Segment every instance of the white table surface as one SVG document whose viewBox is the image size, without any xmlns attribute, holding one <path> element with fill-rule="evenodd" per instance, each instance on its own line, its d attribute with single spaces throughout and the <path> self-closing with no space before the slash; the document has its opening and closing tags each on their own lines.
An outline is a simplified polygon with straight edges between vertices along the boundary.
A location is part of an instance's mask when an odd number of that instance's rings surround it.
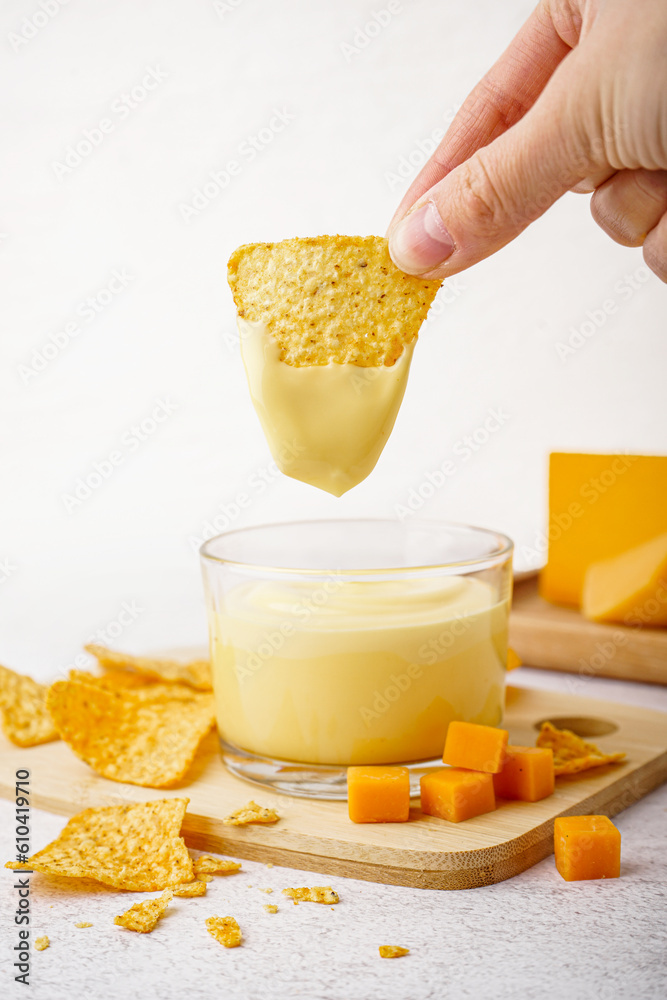
<svg viewBox="0 0 667 1000">
<path fill-rule="evenodd" d="M 144 896 L 101 888 L 94 893 L 38 874 L 32 875 L 32 935 L 48 934 L 51 947 L 32 954 L 30 996 L 38 1000 L 78 1000 L 82 998 L 190 998 L 227 997 L 252 1000 L 303 997 L 309 1000 L 428 1000 L 432 998 L 612 1000 L 664 998 L 667 986 L 665 912 L 667 885 L 666 825 L 667 787 L 663 787 L 615 818 L 622 835 L 622 868 L 619 880 L 568 883 L 556 872 L 553 856 L 507 882 L 467 891 L 420 890 L 324 876 L 244 861 L 242 874 L 212 880 L 203 899 L 174 899 L 165 917 L 150 935 L 135 934 L 113 925 L 113 917 Z M 583 679 L 578 693 L 667 710 L 667 691 L 657 687 L 598 679 Z M 2 893 L 2 996 L 25 997 L 25 989 L 13 984 L 6 993 L 15 895 L 10 889 L 13 875 L 7 870 Z M 286 886 L 333 884 L 342 900 L 335 908 L 305 903 L 295 906 L 279 892 Z M 243 947 L 226 951 L 208 935 L 203 921 L 213 914 L 236 916 L 245 936 Z M 572 676 L 521 668 L 512 675 L 512 683 L 571 691 Z M 63 818 L 33 809 L 33 846 L 42 847 L 60 831 Z M 12 857 L 12 806 L 0 801 L 2 857 Z M 407 957 L 391 961 L 378 958 L 380 944 L 398 944 L 412 949 Z M 276 902 L 280 911 L 273 916 L 262 909 L 266 902 Z M 93 923 L 91 928 L 76 929 L 79 920 Z M 258 891 L 273 888 L 271 896 Z"/>
</svg>

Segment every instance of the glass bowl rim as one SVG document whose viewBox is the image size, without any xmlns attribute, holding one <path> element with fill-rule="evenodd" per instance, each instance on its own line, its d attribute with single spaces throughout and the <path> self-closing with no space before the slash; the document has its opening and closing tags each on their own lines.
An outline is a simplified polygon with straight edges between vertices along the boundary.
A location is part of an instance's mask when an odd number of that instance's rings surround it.
<svg viewBox="0 0 667 1000">
<path fill-rule="evenodd" d="M 481 534 L 496 540 L 497 546 L 495 551 L 470 559 L 408 566 L 340 569 L 337 573 L 345 577 L 357 577 L 385 575 L 400 575 L 465 569 L 469 572 L 480 571 L 511 557 L 514 549 L 514 542 L 506 534 L 491 529 L 460 522 L 437 519 L 417 518 L 409 520 L 410 525 L 423 525 L 427 527 L 452 528 Z M 305 518 L 248 525 L 224 531 L 203 542 L 198 551 L 202 561 L 241 570 L 250 570 L 256 573 L 304 576 L 320 576 L 332 572 L 331 567 L 310 568 L 286 567 L 232 559 L 214 555 L 207 549 L 221 539 L 260 529 L 277 529 L 301 525 L 364 523 L 400 526 L 401 522 L 391 518 L 355 517 L 351 518 L 335 517 L 331 518 Z"/>
</svg>

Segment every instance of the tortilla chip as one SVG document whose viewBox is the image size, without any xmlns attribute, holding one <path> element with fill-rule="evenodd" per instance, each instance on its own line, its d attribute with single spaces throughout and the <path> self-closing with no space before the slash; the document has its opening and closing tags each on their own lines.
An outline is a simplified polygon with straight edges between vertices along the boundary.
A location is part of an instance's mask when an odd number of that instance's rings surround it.
<svg viewBox="0 0 667 1000">
<path fill-rule="evenodd" d="M 216 940 L 227 948 L 231 948 L 239 946 L 242 941 L 242 934 L 239 926 L 236 920 L 232 917 L 227 916 L 225 917 L 214 916 L 206 919 L 206 926 L 208 931 Z"/>
<path fill-rule="evenodd" d="M 16 745 L 23 747 L 28 747 L 59 739 L 46 705 L 47 687 L 38 683 L 28 676 L 17 673 L 0 665 L 0 718 L 3 730 L 8 739 Z"/>
<path fill-rule="evenodd" d="M 84 647 L 87 652 L 96 657 L 100 665 L 107 670 L 132 672 L 151 679 L 168 683 L 181 683 L 203 691 L 212 691 L 212 675 L 209 660 L 195 660 L 188 662 L 169 658 L 136 656 L 118 652 L 96 644 L 89 644 Z"/>
<path fill-rule="evenodd" d="M 68 681 L 58 681 L 48 690 L 47 705 L 59 733 L 77 755 L 100 774 L 112 780 L 156 788 L 168 787 L 181 781 L 191 765 L 201 741 L 215 723 L 214 699 L 212 694 L 192 693 L 187 688 L 158 685 L 137 690 L 109 690 L 96 686 Z"/>
<path fill-rule="evenodd" d="M 403 273 L 391 262 L 386 239 L 379 237 L 351 237 L 339 235 L 290 239 L 277 243 L 257 243 L 238 247 L 228 262 L 228 279 L 239 316 L 250 322 L 263 322 L 280 348 L 280 359 L 293 366 L 323 365 L 330 362 L 355 364 L 362 367 L 391 366 L 416 337 L 441 282 L 429 281 Z"/>
<path fill-rule="evenodd" d="M 238 872 L 241 868 L 241 863 L 235 862 L 229 859 L 216 858 L 206 855 L 202 855 L 194 860 L 193 865 L 195 875 L 203 874 L 220 875 L 225 875 Z"/>
<path fill-rule="evenodd" d="M 213 876 L 209 874 L 197 874 L 197 880 L 205 883 L 209 883 L 213 881 Z"/>
<path fill-rule="evenodd" d="M 55 841 L 23 862 L 8 862 L 4 867 L 17 870 L 33 870 L 51 875 L 90 879 L 120 889 L 142 892 L 160 890 L 194 879 L 192 860 L 179 834 L 188 802 L 188 798 L 173 798 L 131 805 L 87 809 L 72 818 Z"/>
<path fill-rule="evenodd" d="M 114 670 L 109 670 L 100 675 L 73 669 L 69 671 L 68 678 L 71 681 L 99 686 L 110 690 L 142 688 L 148 686 L 154 686 L 158 683 L 143 675 L 132 673 L 128 671 Z"/>
<path fill-rule="evenodd" d="M 165 889 L 159 897 L 134 904 L 124 914 L 114 917 L 114 924 L 121 926 L 133 932 L 150 933 L 155 927 L 167 908 L 174 894 L 171 889 Z"/>
<path fill-rule="evenodd" d="M 283 894 L 293 899 L 295 905 L 302 901 L 311 901 L 316 903 L 329 904 L 335 904 L 339 902 L 339 897 L 336 891 L 330 886 L 325 887 L 299 888 L 286 888 L 282 890 Z"/>
<path fill-rule="evenodd" d="M 271 824 L 277 822 L 280 818 L 279 814 L 273 809 L 262 807 L 252 800 L 245 805 L 223 819 L 223 825 L 240 826 L 256 823 L 261 824 Z"/>
<path fill-rule="evenodd" d="M 554 757 L 554 772 L 556 776 L 578 773 L 582 771 L 623 760 L 626 756 L 626 752 L 620 752 L 609 754 L 603 753 L 595 744 L 585 741 L 570 730 L 564 729 L 560 730 L 548 721 L 542 724 L 536 743 L 538 747 L 552 749 Z"/>
<path fill-rule="evenodd" d="M 202 693 L 185 684 L 159 682 L 140 675 L 135 675 L 118 671 L 109 671 L 102 675 L 95 675 L 80 671 L 70 670 L 69 675 L 69 681 L 96 687 L 111 691 L 125 691 L 129 690 L 140 699 L 146 701 L 169 700 L 189 700 L 196 699 Z"/>
<path fill-rule="evenodd" d="M 50 944 L 49 937 L 46 935 L 36 937 L 34 945 L 36 951 L 42 951 L 48 948 Z"/>
<path fill-rule="evenodd" d="M 266 912 L 274 914 L 278 912 L 278 906 L 274 904 L 263 904 L 263 908 Z"/>
<path fill-rule="evenodd" d="M 183 883 L 178 885 L 173 888 L 173 895 L 179 897 L 197 897 L 205 895 L 206 891 L 206 884 L 200 880 L 196 880 L 189 883 Z"/>
<path fill-rule="evenodd" d="M 379 946 L 379 953 L 381 958 L 394 958 L 403 956 L 409 954 L 409 949 L 399 946 Z"/>
</svg>

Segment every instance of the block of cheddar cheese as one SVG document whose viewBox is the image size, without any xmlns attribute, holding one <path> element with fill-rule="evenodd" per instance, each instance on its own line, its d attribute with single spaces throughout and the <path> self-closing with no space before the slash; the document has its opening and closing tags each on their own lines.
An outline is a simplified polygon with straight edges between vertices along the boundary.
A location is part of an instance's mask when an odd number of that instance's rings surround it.
<svg viewBox="0 0 667 1000">
<path fill-rule="evenodd" d="M 410 794 L 410 781 L 408 768 L 399 766 L 352 766 L 347 769 L 348 809 L 350 819 L 356 823 L 404 822 L 409 819 Z"/>
<path fill-rule="evenodd" d="M 629 625 L 642 624 L 653 626 L 667 626 L 667 532 L 617 556 L 594 563 L 587 570 L 583 587 L 582 610 L 585 616 L 595 621 L 624 623 Z"/>
<path fill-rule="evenodd" d="M 585 575 L 591 564 L 617 556 L 667 531 L 667 456 L 554 453 L 550 456 L 549 489 L 548 561 L 540 576 L 540 594 L 554 603 L 580 607 Z"/>
<path fill-rule="evenodd" d="M 554 850 L 557 869 L 565 880 L 572 881 L 620 877 L 620 861 L 621 837 L 620 832 L 605 815 L 591 815 L 589 816 L 556 817 L 554 825 Z"/>
<path fill-rule="evenodd" d="M 502 768 L 509 735 L 507 731 L 499 728 L 460 721 L 452 721 L 448 727 L 443 757 L 443 762 L 451 766 L 489 773 L 499 773 Z"/>
<path fill-rule="evenodd" d="M 421 809 L 424 814 L 441 818 L 456 823 L 496 809 L 492 774 L 450 767 L 427 773 L 420 779 L 421 793 Z"/>
<path fill-rule="evenodd" d="M 553 752 L 550 748 L 530 747 L 508 745 L 502 771 L 493 775 L 494 790 L 497 797 L 532 802 L 538 801 L 552 794 L 555 786 L 555 777 L 553 759 Z"/>
</svg>

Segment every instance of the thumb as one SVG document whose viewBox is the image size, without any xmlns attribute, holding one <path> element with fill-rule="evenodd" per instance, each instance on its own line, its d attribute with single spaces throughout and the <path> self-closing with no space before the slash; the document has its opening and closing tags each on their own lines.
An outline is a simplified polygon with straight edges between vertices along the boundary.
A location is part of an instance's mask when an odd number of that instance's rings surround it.
<svg viewBox="0 0 667 1000">
<path fill-rule="evenodd" d="M 566 96 L 572 91 L 572 79 L 557 88 L 548 87 L 530 111 L 510 129 L 455 168 L 423 195 L 407 215 L 394 226 L 389 235 L 389 250 L 394 263 L 405 272 L 430 278 L 446 278 L 486 258 L 510 242 L 566 192 L 594 170 L 591 155 L 582 152 L 583 125 L 568 127 L 573 101 Z"/>
</svg>

